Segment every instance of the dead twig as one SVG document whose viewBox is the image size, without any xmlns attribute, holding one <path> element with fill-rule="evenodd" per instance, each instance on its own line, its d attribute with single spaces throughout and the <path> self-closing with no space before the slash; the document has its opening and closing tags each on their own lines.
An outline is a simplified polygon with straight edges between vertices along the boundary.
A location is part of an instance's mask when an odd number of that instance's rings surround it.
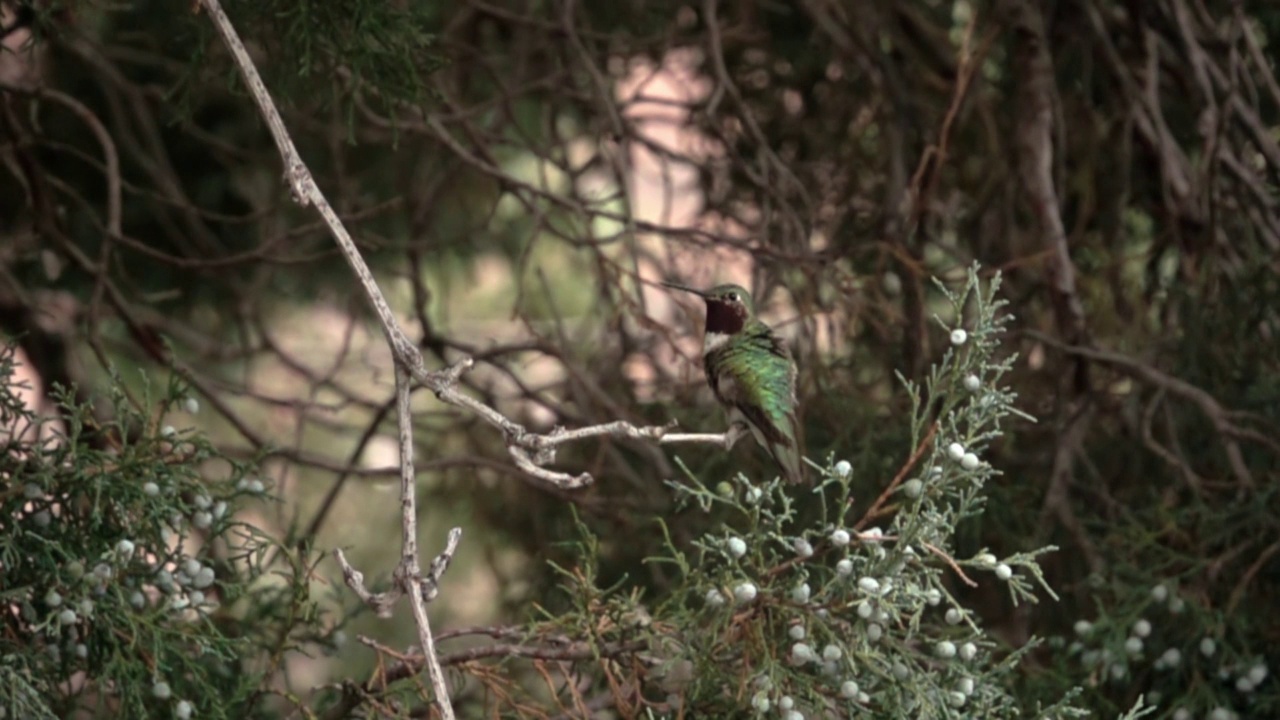
<svg viewBox="0 0 1280 720">
<path fill-rule="evenodd" d="M 1148 364 L 1118 353 L 1064 343 L 1052 337 L 1039 332 L 1027 330 L 1024 335 L 1061 351 L 1107 365 L 1133 378 L 1165 390 L 1171 395 L 1187 400 L 1196 405 L 1209 420 L 1222 439 L 1229 464 L 1239 483 L 1247 489 L 1255 488 L 1255 481 L 1245 461 L 1237 438 L 1257 439 L 1259 433 L 1238 427 L 1231 422 L 1232 412 L 1225 408 L 1209 393 L 1183 380 L 1163 372 Z"/>
<path fill-rule="evenodd" d="M 436 655 L 425 604 L 436 596 L 440 579 L 455 551 L 461 530 L 452 530 L 445 550 L 440 554 L 425 577 L 421 571 L 417 542 L 416 481 L 410 396 L 414 382 L 430 389 L 441 401 L 469 410 L 503 432 L 511 459 L 526 473 L 562 489 L 581 488 L 594 480 L 588 473 L 572 475 L 542 467 L 554 460 L 554 449 L 563 442 L 607 435 L 670 443 L 687 442 L 713 443 L 729 448 L 738 437 L 733 429 L 723 435 L 695 434 L 668 434 L 670 427 L 638 428 L 622 421 L 573 430 L 558 430 L 546 436 L 531 431 L 459 389 L 459 378 L 475 364 L 468 356 L 441 370 L 428 370 L 419 351 L 399 325 L 382 292 L 345 225 L 321 191 L 299 153 L 272 98 L 238 34 L 217 0 L 200 0 L 232 56 L 273 137 L 285 166 L 285 178 L 297 203 L 315 206 L 358 280 L 376 316 L 395 363 L 397 419 L 399 430 L 402 520 L 402 550 L 392 590 L 374 594 L 364 586 L 362 574 L 351 566 L 340 550 L 334 552 L 348 586 L 380 615 L 386 616 L 401 595 L 407 595 L 414 615 L 437 705 L 444 720 L 452 720 L 453 713 L 442 669 Z"/>
<path fill-rule="evenodd" d="M 417 545 L 416 476 L 413 461 L 414 453 L 412 415 L 410 406 L 411 376 L 438 386 L 437 396 L 444 390 L 455 391 L 457 378 L 466 367 L 450 368 L 441 373 L 428 373 L 423 366 L 421 355 L 401 330 L 375 280 L 342 222 L 319 189 L 297 151 L 272 99 L 236 31 L 217 0 L 200 0 L 234 59 L 271 132 L 286 166 L 286 177 L 298 202 L 316 206 L 365 291 L 366 297 L 375 310 L 396 362 L 396 401 L 399 432 L 402 518 L 402 548 L 400 560 L 394 573 L 396 585 L 386 593 L 372 594 L 364 587 L 361 574 L 348 564 L 340 551 L 335 552 L 348 586 L 381 615 L 386 615 L 401 593 L 408 595 L 433 688 L 434 700 L 444 720 L 453 720 L 454 714 L 446 681 L 437 657 L 425 605 L 438 591 L 439 576 L 447 567 L 460 539 L 460 529 L 452 529 L 445 549 L 433 564 L 434 575 L 422 576 Z"/>
<path fill-rule="evenodd" d="M 881 493 L 854 527 L 858 531 L 862 530 L 868 524 L 884 514 L 881 509 L 924 454 L 930 445 L 937 432 L 939 425 L 936 420 L 913 452 L 889 484 Z"/>
<path fill-rule="evenodd" d="M 949 565 L 962 581 L 971 587 L 978 588 L 978 583 L 972 580 L 949 554 L 932 544 L 927 542 L 922 542 L 924 547 L 942 559 Z"/>
<path fill-rule="evenodd" d="M 1280 540 L 1273 543 L 1263 550 L 1255 560 L 1243 574 L 1230 596 L 1225 611 L 1228 616 L 1232 613 L 1243 598 L 1248 587 L 1257 575 L 1280 550 Z"/>
</svg>

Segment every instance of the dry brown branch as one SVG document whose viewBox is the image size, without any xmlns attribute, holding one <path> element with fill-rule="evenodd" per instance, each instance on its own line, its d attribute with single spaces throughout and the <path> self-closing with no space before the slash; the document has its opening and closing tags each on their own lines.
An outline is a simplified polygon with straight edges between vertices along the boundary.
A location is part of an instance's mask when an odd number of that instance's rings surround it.
<svg viewBox="0 0 1280 720">
<path fill-rule="evenodd" d="M 965 584 L 971 587 L 978 587 L 978 583 L 972 580 L 949 554 L 937 547 L 925 541 L 924 547 L 934 554 L 945 561 Z"/>
<path fill-rule="evenodd" d="M 582 642 L 573 643 L 565 646 L 541 647 L 533 645 L 500 643 L 480 646 L 441 655 L 441 665 L 448 666 L 481 659 L 500 658 L 526 658 L 563 661 L 595 660 L 603 657 L 607 658 L 638 651 L 648 647 L 648 643 L 639 639 L 625 642 L 611 643 L 600 645 Z"/>
<path fill-rule="evenodd" d="M 1280 550 L 1280 540 L 1265 548 L 1249 566 L 1241 576 L 1233 590 L 1225 606 L 1224 612 L 1228 614 L 1234 612 L 1243 598 L 1246 591 L 1256 578 L 1258 574 Z"/>
<path fill-rule="evenodd" d="M 1252 474 L 1245 462 L 1238 440 L 1242 438 L 1261 440 L 1260 434 L 1236 426 L 1231 420 L 1232 412 L 1225 408 L 1210 394 L 1187 382 L 1163 372 L 1150 365 L 1118 353 L 1071 345 L 1036 331 L 1024 331 L 1027 336 L 1067 353 L 1107 365 L 1130 376 L 1192 403 L 1206 416 L 1222 438 L 1229 465 L 1242 487 L 1253 489 L 1255 484 Z"/>
<path fill-rule="evenodd" d="M 1094 414 L 1094 408 L 1087 398 L 1074 407 L 1064 408 L 1063 415 L 1065 419 L 1056 439 L 1048 485 L 1042 507 L 1039 539 L 1044 540 L 1052 531 L 1054 526 L 1051 520 L 1055 520 L 1066 530 L 1082 553 L 1091 573 L 1101 573 L 1104 569 L 1104 561 L 1083 523 L 1079 518 L 1072 504 L 1071 491 L 1075 482 L 1075 464 Z"/>
<path fill-rule="evenodd" d="M 413 424 L 409 400 L 412 380 L 427 386 L 440 400 L 468 409 L 502 431 L 515 464 L 529 475 L 566 490 L 584 486 L 592 481 L 590 474 L 569 475 L 542 467 L 553 460 L 555 447 L 565 442 L 602 435 L 654 439 L 665 443 L 690 442 L 712 443 L 730 447 L 738 435 L 732 431 L 721 435 L 668 434 L 669 427 L 639 428 L 622 421 L 569 431 L 560 430 L 547 435 L 534 434 L 489 406 L 459 391 L 458 378 L 475 363 L 467 357 L 440 371 L 428 371 L 416 346 L 410 341 L 395 318 L 378 285 L 341 219 L 331 206 L 302 159 L 253 62 L 218 0 L 201 0 L 236 64 L 270 131 L 285 165 L 285 178 L 297 202 L 317 208 L 359 282 L 376 316 L 395 361 L 397 421 L 399 429 L 402 521 L 402 555 L 395 572 L 396 585 L 386 593 L 375 594 L 364 588 L 362 575 L 349 564 L 339 549 L 334 553 L 348 585 L 381 616 L 388 615 L 401 594 L 409 597 L 438 707 L 445 720 L 453 718 L 447 684 L 438 662 L 425 605 L 437 592 L 439 578 L 455 551 L 460 531 L 455 528 L 446 547 L 432 567 L 438 572 L 422 577 L 417 546 L 416 476 L 413 459 Z"/>
<path fill-rule="evenodd" d="M 1164 406 L 1163 400 L 1166 392 L 1163 388 L 1158 388 L 1155 394 L 1148 402 L 1142 414 L 1141 425 L 1141 434 L 1146 447 L 1180 473 L 1187 482 L 1190 487 L 1198 493 L 1202 490 L 1203 482 L 1190 465 L 1180 454 L 1174 452 L 1160 444 L 1155 438 L 1152 428 L 1152 421 L 1156 411 Z M 1166 412 L 1165 419 L 1169 419 Z"/>
<path fill-rule="evenodd" d="M 855 526 L 855 530 L 861 531 L 869 524 L 885 514 L 884 506 L 895 491 L 930 447 L 939 427 L 939 423 L 935 421 L 930 427 L 924 438 L 917 445 L 912 454 L 895 475 L 891 481 L 869 507 Z"/>
<path fill-rule="evenodd" d="M 1016 134 L 1019 174 L 1038 223 L 1043 244 L 1053 252 L 1047 272 L 1060 326 L 1070 343 L 1082 342 L 1086 336 L 1085 312 L 1076 285 L 1076 275 L 1061 214 L 1060 203 L 1054 177 L 1056 84 L 1041 11 L 1037 5 L 1010 0 L 1002 5 L 1013 28 L 1015 41 L 1014 48 L 1018 87 L 1018 116 Z"/>
<path fill-rule="evenodd" d="M 274 104 L 242 42 L 217 0 L 202 0 L 203 5 L 233 57 L 275 140 L 286 167 L 286 176 L 299 203 L 313 205 L 318 209 L 363 287 L 395 356 L 396 396 L 400 446 L 402 525 L 402 553 L 395 572 L 396 586 L 387 593 L 374 595 L 364 588 L 360 574 L 347 563 L 340 550 L 334 551 L 349 587 L 382 616 L 389 614 L 391 606 L 401 593 L 408 595 L 434 691 L 434 699 L 444 720 L 452 720 L 454 715 L 447 684 L 437 658 L 426 609 L 417 543 L 416 476 L 413 460 L 413 432 L 410 406 L 411 372 L 421 379 L 427 377 L 420 355 L 400 329 L 377 284 L 342 222 L 319 189 L 299 154 Z M 442 572 L 456 548 L 461 530 L 454 529 L 439 563 Z M 457 373 L 450 370 L 443 374 L 449 385 L 456 384 Z M 437 576 L 429 581 L 433 597 L 438 583 Z"/>
</svg>

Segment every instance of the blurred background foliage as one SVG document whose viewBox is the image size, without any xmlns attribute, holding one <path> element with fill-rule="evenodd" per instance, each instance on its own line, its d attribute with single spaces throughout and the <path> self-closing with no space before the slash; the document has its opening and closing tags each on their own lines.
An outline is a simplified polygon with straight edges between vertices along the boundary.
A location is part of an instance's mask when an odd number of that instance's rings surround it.
<svg viewBox="0 0 1280 720">
<path fill-rule="evenodd" d="M 304 158 L 381 278 L 393 307 L 435 365 L 469 353 L 480 363 L 463 381 L 475 395 L 536 430 L 620 420 L 719 431 L 724 421 L 699 377 L 699 311 L 653 287 L 658 280 L 745 283 L 798 355 L 809 456 L 853 462 L 859 497 L 875 498 L 910 451 L 905 399 L 893 374 L 919 379 L 942 350 L 931 316 L 949 311 L 928 278 L 959 279 L 972 260 L 1003 273 L 1020 359 L 1008 379 L 1037 423 L 1011 426 L 989 460 L 1003 471 L 983 517 L 962 527 L 963 544 L 1009 554 L 1051 543 L 1064 549 L 1041 560 L 1062 601 L 1014 609 L 1000 592 L 955 588 L 1015 648 L 1034 635 L 1063 638 L 1038 649 L 1018 682 L 1029 699 L 1084 684 L 1083 704 L 1111 714 L 1150 690 L 1199 708 L 1236 707 L 1248 717 L 1280 713 L 1275 690 L 1238 688 L 1237 675 L 1279 644 L 1280 376 L 1280 87 L 1276 72 L 1280 9 L 1271 2 L 1184 0 L 677 2 L 466 0 L 457 3 L 228 1 Z M 243 518 L 292 544 L 347 548 L 369 575 L 395 564 L 395 456 L 391 361 L 342 260 L 315 214 L 291 201 L 274 145 L 202 10 L 193 3 L 3 0 L 0 322 L 45 386 L 74 384 L 85 397 L 107 393 L 107 364 L 176 374 L 206 401 L 196 421 L 231 456 L 264 462 L 282 499 Z M 601 584 L 626 577 L 660 596 L 670 579 L 642 560 L 662 546 L 652 518 L 671 512 L 672 454 L 642 443 L 600 439 L 563 449 L 556 467 L 590 471 L 599 480 L 581 493 L 547 489 L 512 467 L 493 428 L 420 392 L 415 398 L 425 548 L 438 547 L 448 525 L 463 524 L 467 540 L 434 610 L 447 625 L 523 620 L 531 603 L 556 603 L 550 559 L 565 559 L 577 516 L 599 536 Z M 1176 675 L 1135 662 L 1118 681 L 1083 646 L 1121 645 L 1158 584 L 1185 600 L 1184 619 L 1156 625 L 1162 643 L 1204 663 Z M 325 662 L 299 656 L 279 680 L 297 692 L 372 668 L 375 653 L 362 645 Z M 679 456 L 704 478 L 770 471 L 762 454 L 744 444 L 733 450 L 683 449 Z M 388 625 L 358 617 L 355 629 L 390 643 L 412 635 L 408 613 Z M 1098 620 L 1087 643 L 1071 629 L 1078 619 Z M 1205 636 L 1222 648 L 1211 658 L 1195 651 Z M 676 541 L 698 531 L 670 521 Z"/>
</svg>

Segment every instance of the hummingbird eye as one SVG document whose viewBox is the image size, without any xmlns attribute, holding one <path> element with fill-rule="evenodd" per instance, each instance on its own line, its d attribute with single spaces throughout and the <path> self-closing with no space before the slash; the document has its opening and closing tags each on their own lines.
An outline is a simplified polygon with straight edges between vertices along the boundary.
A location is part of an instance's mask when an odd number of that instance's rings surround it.
<svg viewBox="0 0 1280 720">
<path fill-rule="evenodd" d="M 741 300 L 736 292 L 731 292 L 727 294 L 727 299 L 731 302 L 737 303 Z"/>
</svg>

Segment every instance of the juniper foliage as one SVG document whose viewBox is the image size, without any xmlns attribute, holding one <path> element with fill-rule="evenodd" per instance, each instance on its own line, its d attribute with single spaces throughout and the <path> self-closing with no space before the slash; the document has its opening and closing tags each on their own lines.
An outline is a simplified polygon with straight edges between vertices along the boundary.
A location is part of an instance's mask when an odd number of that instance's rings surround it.
<svg viewBox="0 0 1280 720">
<path fill-rule="evenodd" d="M 0 351 L 0 526 L 0 601 L 5 607 L 0 645 L 0 709 L 10 717 L 246 718 L 271 716 L 263 685 L 290 652 L 321 636 L 322 619 L 306 585 L 310 570 L 295 551 L 287 551 L 235 515 L 239 509 L 269 500 L 252 466 L 217 452 L 201 434 L 168 425 L 169 414 L 196 407 L 176 381 L 154 393 L 148 388 L 137 406 L 130 400 L 121 377 L 115 376 L 101 407 L 75 400 L 70 391 L 55 389 L 59 419 L 38 417 L 16 396 L 14 350 Z M 267 582 L 264 557 L 278 552 L 299 562 L 273 565 L 274 581 Z"/>
</svg>

